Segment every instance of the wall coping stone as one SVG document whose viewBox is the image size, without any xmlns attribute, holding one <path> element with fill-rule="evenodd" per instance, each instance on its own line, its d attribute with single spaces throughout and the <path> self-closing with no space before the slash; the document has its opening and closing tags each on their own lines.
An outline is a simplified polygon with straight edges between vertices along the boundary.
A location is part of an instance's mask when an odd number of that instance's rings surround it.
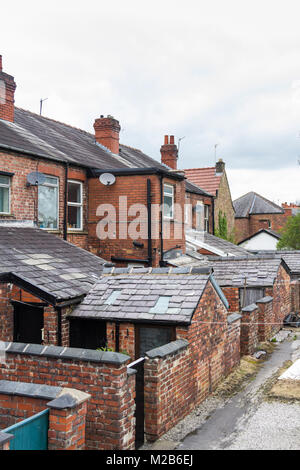
<svg viewBox="0 0 300 470">
<path fill-rule="evenodd" d="M 40 384 L 12 381 L 4 380 L 0 380 L 0 394 L 4 394 L 16 396 L 25 396 L 34 398 L 47 399 L 54 399 L 62 392 L 63 388 L 61 387 L 52 386 Z"/>
<path fill-rule="evenodd" d="M 8 442 L 13 438 L 16 437 L 12 434 L 6 433 L 0 431 L 0 446 L 1 446 Z"/>
<path fill-rule="evenodd" d="M 53 400 L 46 404 L 51 408 L 60 409 L 73 408 L 83 403 L 89 399 L 91 395 L 81 391 L 74 389 L 64 388 L 61 394 Z"/>
<path fill-rule="evenodd" d="M 237 320 L 242 318 L 242 315 L 238 313 L 233 313 L 229 315 L 228 314 L 227 320 L 228 324 L 230 324 L 236 321 Z"/>
<path fill-rule="evenodd" d="M 257 310 L 257 305 L 255 304 L 251 304 L 247 306 L 243 308 L 242 307 L 242 312 L 251 312 L 255 310 L 256 308 Z"/>
<path fill-rule="evenodd" d="M 187 340 L 181 339 L 166 344 L 162 346 L 158 347 L 146 352 L 146 356 L 151 359 L 154 358 L 159 357 L 161 358 L 171 354 L 174 354 L 179 351 L 183 349 L 188 347 L 189 343 Z"/>
<path fill-rule="evenodd" d="M 256 300 L 256 303 L 268 303 L 272 301 L 273 301 L 273 297 L 269 296 L 266 296 L 258 300 Z"/>
<path fill-rule="evenodd" d="M 106 351 L 100 351 L 89 349 L 63 347 L 50 345 L 44 346 L 43 345 L 19 343 L 9 342 L 5 342 L 6 346 L 5 349 L 6 353 L 10 353 L 26 355 L 32 355 L 57 358 L 91 362 L 108 363 L 119 365 L 125 364 L 126 362 L 130 361 L 130 357 L 121 353 Z"/>
</svg>

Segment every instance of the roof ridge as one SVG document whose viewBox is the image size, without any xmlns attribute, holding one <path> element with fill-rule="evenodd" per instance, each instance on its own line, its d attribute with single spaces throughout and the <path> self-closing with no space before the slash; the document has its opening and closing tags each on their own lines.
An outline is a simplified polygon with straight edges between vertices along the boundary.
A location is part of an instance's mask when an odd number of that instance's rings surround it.
<svg viewBox="0 0 300 470">
<path fill-rule="evenodd" d="M 269 203 L 275 207 L 281 210 L 282 214 L 284 211 L 284 209 L 283 208 L 272 201 L 259 194 L 255 192 L 253 192 L 254 194 L 262 199 L 266 202 Z"/>
<path fill-rule="evenodd" d="M 197 167 L 191 168 L 187 168 L 182 171 L 196 170 L 211 169 L 215 169 L 215 166 L 211 167 L 202 167 L 198 168 L 200 167 L 195 168 Z"/>
<path fill-rule="evenodd" d="M 73 126 L 64 122 L 45 116 L 40 115 L 29 110 L 23 109 L 25 108 L 16 107 L 14 108 L 23 112 L 28 113 L 39 119 L 51 121 L 55 123 L 60 124 L 65 126 L 76 130 L 88 135 L 88 136 L 93 137 L 95 136 L 91 133 L 85 130 L 75 126 Z"/>
</svg>

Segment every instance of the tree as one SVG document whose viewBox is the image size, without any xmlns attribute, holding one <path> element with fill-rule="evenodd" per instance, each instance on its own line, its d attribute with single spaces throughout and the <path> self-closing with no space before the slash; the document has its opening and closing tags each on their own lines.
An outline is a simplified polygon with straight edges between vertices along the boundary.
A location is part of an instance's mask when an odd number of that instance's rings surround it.
<svg viewBox="0 0 300 470">
<path fill-rule="evenodd" d="M 231 242 L 233 243 L 234 238 L 233 234 L 228 234 L 227 218 L 225 212 L 223 215 L 222 211 L 219 211 L 218 218 L 218 226 L 216 230 L 215 231 L 215 235 L 218 237 Z"/>
<path fill-rule="evenodd" d="M 277 250 L 284 249 L 289 249 L 300 250 L 300 212 L 296 216 L 292 216 L 288 217 L 287 221 L 284 227 L 280 230 L 281 238 L 277 244 Z"/>
</svg>

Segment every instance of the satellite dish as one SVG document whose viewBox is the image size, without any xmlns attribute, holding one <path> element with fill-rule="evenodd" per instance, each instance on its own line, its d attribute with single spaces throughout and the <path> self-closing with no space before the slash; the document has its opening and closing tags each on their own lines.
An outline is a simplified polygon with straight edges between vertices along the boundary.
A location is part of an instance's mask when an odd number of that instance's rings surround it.
<svg viewBox="0 0 300 470">
<path fill-rule="evenodd" d="M 114 184 L 116 179 L 114 175 L 110 173 L 104 173 L 100 175 L 99 180 L 103 185 L 107 185 L 108 186 Z"/>
<path fill-rule="evenodd" d="M 27 184 L 28 186 L 32 185 L 36 186 L 44 184 L 46 180 L 46 176 L 42 173 L 38 172 L 32 172 L 27 175 Z"/>
</svg>

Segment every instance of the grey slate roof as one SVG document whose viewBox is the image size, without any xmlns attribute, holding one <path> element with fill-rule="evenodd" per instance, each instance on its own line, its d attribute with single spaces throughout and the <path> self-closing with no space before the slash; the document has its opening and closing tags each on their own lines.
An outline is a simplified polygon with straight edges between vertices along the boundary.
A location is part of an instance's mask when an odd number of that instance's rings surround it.
<svg viewBox="0 0 300 470">
<path fill-rule="evenodd" d="M 269 256 L 273 256 L 276 258 L 282 258 L 285 262 L 290 270 L 292 275 L 300 275 L 300 250 L 261 250 L 256 252 L 257 253 L 262 256 L 266 255 Z"/>
<path fill-rule="evenodd" d="M 4 279 L 8 276 L 13 276 L 21 282 L 41 291 L 41 298 L 53 303 L 78 297 L 87 293 L 95 283 L 99 277 L 103 268 L 104 260 L 41 229 L 24 227 L 14 227 L 4 223 L 0 228 L 0 278 Z"/>
<path fill-rule="evenodd" d="M 187 245 L 197 249 L 201 247 L 198 243 L 208 245 L 207 249 L 211 248 L 211 251 L 217 254 L 220 252 L 220 256 L 254 256 L 250 253 L 245 248 L 238 246 L 228 241 L 215 236 L 209 233 L 205 232 L 201 232 L 194 230 L 187 230 L 186 233 L 186 237 Z"/>
<path fill-rule="evenodd" d="M 147 155 L 140 150 L 124 145 L 120 144 L 119 155 L 112 154 L 107 148 L 95 142 L 95 136 L 88 132 L 25 110 L 15 107 L 15 120 L 13 123 L 0 119 L 0 145 L 13 148 L 58 161 L 71 163 L 81 166 L 96 169 L 104 169 L 149 168 L 157 168 L 171 173 L 175 173 L 172 169 Z M 189 192 L 210 196 L 211 195 L 186 179 L 186 187 Z"/>
<path fill-rule="evenodd" d="M 288 269 L 285 265 L 284 261 L 279 257 L 268 256 L 258 256 L 254 258 L 249 257 L 233 258 L 215 258 L 210 260 L 213 270 L 215 278 L 221 287 L 229 286 L 236 287 L 243 287 L 246 277 L 247 283 L 247 287 L 254 287 L 273 286 L 276 278 L 279 267 L 281 263 Z"/>
<path fill-rule="evenodd" d="M 72 313 L 71 317 L 88 318 L 97 318 L 114 320 L 151 322 L 180 323 L 189 324 L 211 274 L 209 270 L 196 268 L 195 272 L 190 269 L 178 268 L 156 268 L 150 269 L 114 268 L 112 269 L 104 269 L 104 273 L 110 273 L 101 278 L 83 301 Z M 160 296 L 171 296 L 166 313 L 151 313 L 150 309 L 155 306 Z M 114 290 L 119 290 L 121 295 L 111 304 L 104 304 Z"/>
<path fill-rule="evenodd" d="M 233 201 L 233 205 L 235 210 L 235 218 L 243 218 L 247 217 L 252 214 L 280 214 L 284 213 L 284 209 L 271 201 L 258 194 L 254 192 L 250 192 Z"/>
</svg>

